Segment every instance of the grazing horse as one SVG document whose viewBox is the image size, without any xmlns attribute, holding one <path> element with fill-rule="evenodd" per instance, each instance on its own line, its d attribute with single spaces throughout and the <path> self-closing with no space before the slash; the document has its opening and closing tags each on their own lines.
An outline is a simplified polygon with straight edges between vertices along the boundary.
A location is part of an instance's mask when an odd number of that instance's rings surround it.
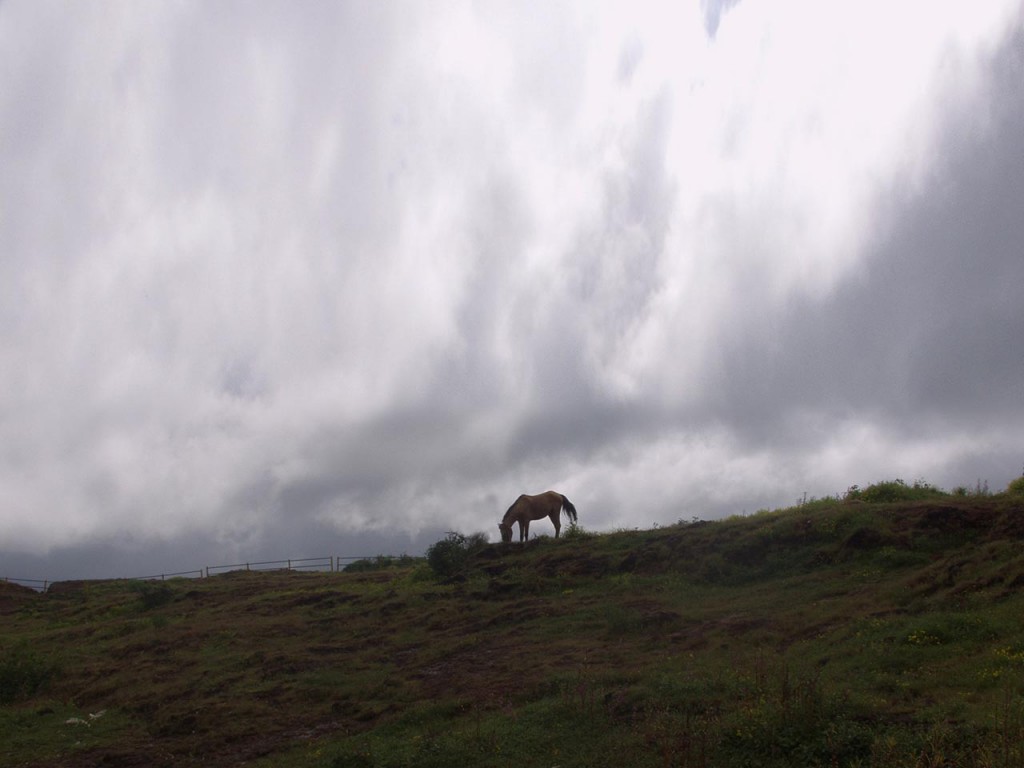
<svg viewBox="0 0 1024 768">
<path fill-rule="evenodd" d="M 512 524 L 518 522 L 521 542 L 528 540 L 529 525 L 531 521 L 549 517 L 554 525 L 556 538 L 558 538 L 560 529 L 560 512 L 564 510 L 568 518 L 574 523 L 577 519 L 577 511 L 574 505 L 563 495 L 553 491 L 548 491 L 538 495 L 520 495 L 507 511 L 498 526 L 504 543 L 509 543 L 512 539 Z"/>
</svg>

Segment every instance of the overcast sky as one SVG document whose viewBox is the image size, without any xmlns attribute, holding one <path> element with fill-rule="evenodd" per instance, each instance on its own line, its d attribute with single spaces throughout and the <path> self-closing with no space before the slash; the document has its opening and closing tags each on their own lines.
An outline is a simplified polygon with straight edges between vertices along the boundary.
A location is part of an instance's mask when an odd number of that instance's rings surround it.
<svg viewBox="0 0 1024 768">
<path fill-rule="evenodd" d="M 890 478 L 1002 489 L 1024 466 L 1024 12 L 1020 0 L 957 2 L 694 0 L 687 2 L 63 2 L 3 0 L 0 17 L 0 575 L 50 579 L 183 570 L 244 559 L 416 552 L 448 530 L 496 532 L 496 523 L 516 495 L 555 488 L 575 502 L 584 528 L 600 531 L 751 512 Z"/>
</svg>

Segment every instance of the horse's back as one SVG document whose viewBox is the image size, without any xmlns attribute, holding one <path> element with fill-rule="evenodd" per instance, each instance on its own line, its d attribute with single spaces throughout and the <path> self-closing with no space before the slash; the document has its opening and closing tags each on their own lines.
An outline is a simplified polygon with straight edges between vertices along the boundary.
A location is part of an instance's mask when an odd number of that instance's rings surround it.
<svg viewBox="0 0 1024 768">
<path fill-rule="evenodd" d="M 536 495 L 521 494 L 510 507 L 505 516 L 511 515 L 517 518 L 526 518 L 534 520 L 547 516 L 558 514 L 566 500 L 564 496 L 558 492 L 550 490 Z"/>
</svg>

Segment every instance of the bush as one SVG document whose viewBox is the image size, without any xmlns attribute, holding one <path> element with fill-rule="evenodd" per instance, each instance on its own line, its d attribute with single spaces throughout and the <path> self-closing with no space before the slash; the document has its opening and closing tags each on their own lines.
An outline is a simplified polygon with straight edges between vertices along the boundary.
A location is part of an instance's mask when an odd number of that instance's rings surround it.
<svg viewBox="0 0 1024 768">
<path fill-rule="evenodd" d="M 410 567 L 416 564 L 416 558 L 404 554 L 400 556 L 395 556 L 379 555 L 375 557 L 356 560 L 344 567 L 344 572 L 367 572 L 385 570 L 393 568 L 397 568 Z"/>
<path fill-rule="evenodd" d="M 478 551 L 488 544 L 488 539 L 484 533 L 475 533 L 467 536 L 457 532 L 449 532 L 444 539 L 435 543 L 428 548 L 426 554 L 428 564 L 437 577 L 441 579 L 449 580 L 459 575 L 466 569 L 471 555 Z"/>
<path fill-rule="evenodd" d="M 46 685 L 57 672 L 56 666 L 23 647 L 18 647 L 0 655 L 0 705 L 12 703 L 30 698 Z"/>
<path fill-rule="evenodd" d="M 889 481 L 884 481 L 871 485 L 864 489 L 860 489 L 855 486 L 847 491 L 845 498 L 849 500 L 859 500 L 872 503 L 886 503 L 926 499 L 947 496 L 945 492 L 934 486 L 922 480 L 917 480 L 909 487 L 901 478 Z"/>
<path fill-rule="evenodd" d="M 1007 487 L 1006 492 L 1012 495 L 1024 496 L 1024 475 L 1010 482 Z"/>
<path fill-rule="evenodd" d="M 129 589 L 138 595 L 140 609 L 146 611 L 160 607 L 172 601 L 174 593 L 170 587 L 162 582 L 134 581 L 130 583 Z"/>
</svg>

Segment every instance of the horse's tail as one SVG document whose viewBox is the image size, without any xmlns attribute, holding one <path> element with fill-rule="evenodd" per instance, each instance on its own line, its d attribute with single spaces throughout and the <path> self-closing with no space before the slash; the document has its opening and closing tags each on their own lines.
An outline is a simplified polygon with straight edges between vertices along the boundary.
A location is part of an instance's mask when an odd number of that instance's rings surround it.
<svg viewBox="0 0 1024 768">
<path fill-rule="evenodd" d="M 562 505 L 564 511 L 569 519 L 573 522 L 577 522 L 577 511 L 574 505 L 563 495 L 561 495 Z"/>
</svg>

